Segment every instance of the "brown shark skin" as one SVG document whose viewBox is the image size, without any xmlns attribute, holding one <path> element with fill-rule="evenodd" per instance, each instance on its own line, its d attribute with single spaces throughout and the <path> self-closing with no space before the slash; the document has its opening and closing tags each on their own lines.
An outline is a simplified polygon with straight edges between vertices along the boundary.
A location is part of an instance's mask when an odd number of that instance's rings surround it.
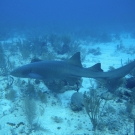
<svg viewBox="0 0 135 135">
<path fill-rule="evenodd" d="M 112 71 L 104 72 L 102 71 L 100 62 L 98 63 L 93 66 L 89 68 L 86 68 L 82 67 L 80 59 L 80 53 L 78 52 L 72 56 L 69 60 L 63 61 L 42 61 L 36 62 L 22 66 L 22 67 L 17 68 L 10 73 L 13 76 L 23 78 L 29 78 L 45 80 L 49 80 L 66 79 L 64 80 L 71 78 L 79 78 L 84 77 L 89 78 L 93 78 L 98 79 L 96 78 L 106 79 L 110 79 L 121 78 L 128 74 L 134 67 L 135 69 L 135 61 L 132 62 L 126 65 Z"/>
</svg>

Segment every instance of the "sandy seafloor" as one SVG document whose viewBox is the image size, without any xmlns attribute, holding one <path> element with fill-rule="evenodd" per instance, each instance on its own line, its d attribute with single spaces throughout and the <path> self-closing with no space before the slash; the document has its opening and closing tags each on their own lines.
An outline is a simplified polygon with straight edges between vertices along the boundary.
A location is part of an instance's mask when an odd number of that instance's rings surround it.
<svg viewBox="0 0 135 135">
<path fill-rule="evenodd" d="M 92 125 L 90 120 L 84 108 L 82 111 L 76 112 L 72 111 L 70 107 L 70 101 L 71 95 L 76 91 L 72 90 L 63 93 L 57 94 L 48 90 L 46 86 L 42 83 L 35 85 L 36 90 L 47 91 L 47 99 L 46 103 L 43 103 L 39 100 L 34 100 L 32 103 L 36 106 L 35 115 L 31 121 L 33 125 L 37 126 L 30 131 L 29 130 L 30 126 L 28 123 L 27 117 L 24 112 L 23 103 L 23 98 L 19 95 L 22 95 L 22 91 L 20 89 L 25 86 L 22 84 L 21 86 L 17 84 L 19 81 L 23 81 L 28 82 L 28 79 L 24 79 L 14 78 L 14 82 L 12 86 L 7 90 L 10 91 L 15 90 L 19 96 L 14 100 L 12 101 L 5 98 L 6 87 L 9 80 L 4 76 L 0 76 L 0 118 L 0 135 L 95 135 L 93 134 L 102 135 L 133 135 L 134 130 L 133 121 L 126 116 L 125 105 L 125 101 L 120 102 L 116 102 L 117 98 L 113 100 L 108 100 L 107 105 L 113 107 L 112 111 L 108 109 L 103 117 L 108 121 L 108 125 L 115 125 L 109 128 L 105 126 L 95 132 L 92 129 Z M 107 71 L 110 65 L 116 68 L 121 67 L 121 59 L 124 66 L 128 59 L 132 60 L 135 58 L 135 40 L 129 36 L 125 36 L 124 33 L 121 37 L 122 43 L 128 51 L 132 46 L 134 49 L 129 50 L 130 54 L 116 49 L 116 46 L 120 44 L 120 41 L 116 41 L 109 43 L 97 43 L 93 44 L 88 41 L 81 41 L 81 47 L 87 49 L 100 47 L 101 55 L 94 55 L 86 52 L 82 48 L 81 56 L 86 55 L 82 62 L 83 65 L 87 67 L 91 66 L 101 61 L 102 70 Z M 15 67 L 27 64 L 27 61 L 24 61 L 19 54 L 10 57 L 10 61 L 15 61 Z M 89 79 L 83 78 L 83 82 L 79 92 L 84 93 L 84 91 L 88 91 L 91 86 L 91 81 L 89 80 L 95 81 L 93 79 Z M 58 118 L 60 120 L 54 120 L 54 118 Z M 32 83 L 35 80 L 30 80 Z M 5 52 L 9 54 L 11 52 Z M 133 54 L 131 51 L 134 51 Z M 123 113 L 119 114 L 123 111 Z M 102 124 L 102 119 L 101 122 Z"/>
</svg>

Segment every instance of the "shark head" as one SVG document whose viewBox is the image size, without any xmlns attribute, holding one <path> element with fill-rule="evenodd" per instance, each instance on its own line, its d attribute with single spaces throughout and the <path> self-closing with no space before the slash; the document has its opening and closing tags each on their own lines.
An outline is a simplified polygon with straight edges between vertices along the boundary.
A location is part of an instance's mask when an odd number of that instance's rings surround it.
<svg viewBox="0 0 135 135">
<path fill-rule="evenodd" d="M 30 73 L 31 73 L 31 68 L 30 68 L 26 66 L 22 66 L 22 67 L 17 68 L 13 70 L 10 74 L 11 75 L 17 77 L 28 78 Z"/>
<path fill-rule="evenodd" d="M 9 74 L 15 77 L 28 78 L 39 79 L 43 79 L 43 77 L 38 74 L 39 73 L 34 72 L 32 67 L 31 64 L 27 64 L 29 65 L 26 65 L 15 69 Z"/>
</svg>

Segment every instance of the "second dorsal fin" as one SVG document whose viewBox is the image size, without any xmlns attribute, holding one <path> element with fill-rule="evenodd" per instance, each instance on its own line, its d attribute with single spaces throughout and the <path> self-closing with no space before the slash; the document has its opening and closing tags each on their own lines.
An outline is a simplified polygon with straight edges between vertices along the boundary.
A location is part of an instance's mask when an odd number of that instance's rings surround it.
<svg viewBox="0 0 135 135">
<path fill-rule="evenodd" d="M 103 70 L 101 68 L 101 63 L 98 63 L 89 68 L 91 70 L 97 72 L 103 72 Z"/>
</svg>

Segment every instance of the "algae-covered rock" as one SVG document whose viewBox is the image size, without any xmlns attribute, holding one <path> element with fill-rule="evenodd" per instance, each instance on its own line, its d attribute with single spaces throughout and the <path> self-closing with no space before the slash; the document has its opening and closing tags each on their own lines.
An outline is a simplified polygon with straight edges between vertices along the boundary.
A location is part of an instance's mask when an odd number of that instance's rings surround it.
<svg viewBox="0 0 135 135">
<path fill-rule="evenodd" d="M 82 83 L 82 79 L 81 78 L 77 79 L 71 80 L 70 84 L 68 79 L 68 81 L 64 80 L 58 80 L 48 81 L 44 81 L 44 83 L 47 87 L 48 89 L 54 92 L 58 93 L 62 93 L 69 90 L 73 90 L 78 91 L 80 88 Z"/>
<path fill-rule="evenodd" d="M 82 110 L 84 105 L 83 94 L 79 92 L 75 92 L 71 97 L 71 109 L 74 111 L 81 111 Z"/>
</svg>

